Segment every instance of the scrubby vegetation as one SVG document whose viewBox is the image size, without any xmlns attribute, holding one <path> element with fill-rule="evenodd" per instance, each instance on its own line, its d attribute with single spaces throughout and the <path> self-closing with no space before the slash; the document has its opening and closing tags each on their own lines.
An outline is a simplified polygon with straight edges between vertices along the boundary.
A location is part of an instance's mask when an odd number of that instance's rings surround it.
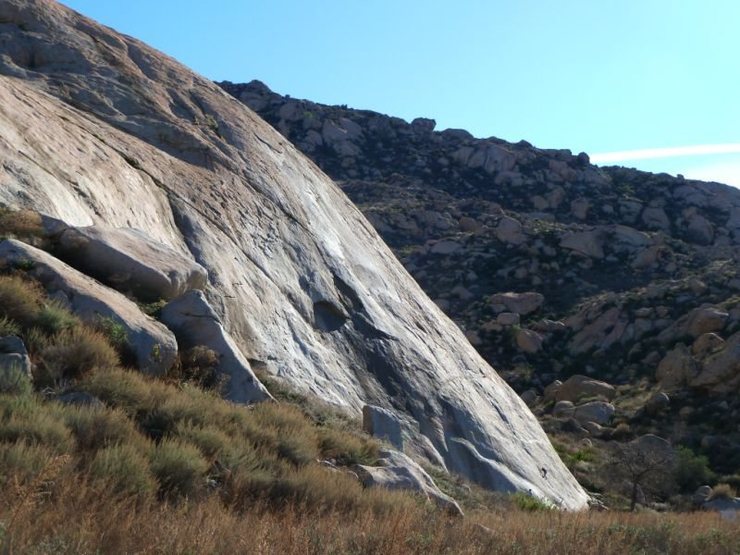
<svg viewBox="0 0 740 555">
<path fill-rule="evenodd" d="M 440 471 L 431 469 L 441 488 L 460 499 L 468 516 L 460 521 L 412 494 L 363 488 L 351 471 L 351 464 L 374 464 L 380 445 L 359 431 L 358 421 L 263 376 L 277 401 L 246 407 L 221 400 L 213 383 L 214 354 L 200 347 L 184 353 L 172 374 L 155 379 L 121 367 L 115 325 L 88 327 L 21 274 L 0 276 L 0 324 L 3 333 L 21 335 L 37 368 L 33 385 L 24 373 L 6 372 L 0 384 L 0 538 L 6 552 L 74 553 L 87 552 L 462 553 L 600 551 L 689 552 L 726 553 L 740 548 L 740 527 L 713 515 L 636 516 L 592 514 L 564 515 L 525 495 L 492 494 Z M 588 463 L 593 456 L 588 449 L 562 451 L 571 464 Z M 715 496 L 730 492 L 729 488 L 715 488 Z"/>
</svg>

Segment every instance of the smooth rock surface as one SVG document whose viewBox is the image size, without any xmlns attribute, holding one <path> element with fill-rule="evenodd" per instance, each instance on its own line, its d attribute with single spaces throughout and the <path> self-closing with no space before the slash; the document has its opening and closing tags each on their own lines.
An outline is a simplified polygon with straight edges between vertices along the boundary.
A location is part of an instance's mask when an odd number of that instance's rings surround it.
<svg viewBox="0 0 740 555">
<path fill-rule="evenodd" d="M 356 413 L 367 403 L 396 408 L 418 424 L 415 443 L 429 445 L 449 469 L 464 473 L 475 465 L 477 482 L 492 488 L 526 491 L 571 510 L 587 508 L 587 495 L 564 466 L 529 409 L 469 344 L 460 330 L 431 302 L 352 203 L 319 169 L 245 106 L 212 83 L 138 41 L 119 34 L 48 0 L 7 0 L 1 3 L 0 82 L 0 201 L 13 207 L 34 209 L 76 226 L 101 225 L 139 228 L 153 240 L 191 257 L 208 271 L 212 287 L 207 298 L 245 357 L 296 387 Z M 468 163 L 482 167 L 513 168 L 508 152 L 496 147 L 469 155 Z M 325 133 L 333 148 L 351 149 L 354 129 L 342 122 Z M 549 467 L 547 481 L 539 475 L 542 465 Z"/>
<path fill-rule="evenodd" d="M 174 335 L 159 322 L 143 314 L 136 304 L 118 292 L 103 285 L 43 251 L 15 240 L 0 241 L 0 265 L 30 264 L 29 275 L 38 280 L 50 294 L 61 294 L 72 312 L 90 324 L 95 325 L 102 319 L 109 319 L 125 330 L 128 342 L 135 356 L 138 368 L 147 373 L 159 375 L 168 370 L 174 362 L 177 354 L 177 345 Z"/>
</svg>

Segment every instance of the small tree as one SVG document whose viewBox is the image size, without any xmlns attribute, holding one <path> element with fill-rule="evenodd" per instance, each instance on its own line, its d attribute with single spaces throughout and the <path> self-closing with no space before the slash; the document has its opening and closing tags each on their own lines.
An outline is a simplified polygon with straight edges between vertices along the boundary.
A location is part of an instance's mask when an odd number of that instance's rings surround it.
<svg viewBox="0 0 740 555">
<path fill-rule="evenodd" d="M 663 495 L 669 493 L 674 486 L 674 470 L 676 462 L 676 453 L 667 441 L 653 435 L 646 435 L 627 443 L 615 445 L 611 456 L 608 460 L 605 469 L 608 473 L 609 479 L 621 485 L 625 482 L 629 483 L 630 510 L 634 511 L 636 507 L 640 490 Z"/>
</svg>

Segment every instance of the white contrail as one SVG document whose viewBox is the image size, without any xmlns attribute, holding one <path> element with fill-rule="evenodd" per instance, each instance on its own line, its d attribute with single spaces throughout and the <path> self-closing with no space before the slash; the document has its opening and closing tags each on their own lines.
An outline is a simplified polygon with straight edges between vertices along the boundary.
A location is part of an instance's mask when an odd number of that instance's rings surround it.
<svg viewBox="0 0 740 555">
<path fill-rule="evenodd" d="M 632 150 L 593 154 L 590 157 L 591 162 L 599 164 L 634 160 L 653 159 L 676 157 L 711 155 L 740 153 L 740 143 L 731 143 L 727 144 L 720 144 L 702 145 Z"/>
</svg>

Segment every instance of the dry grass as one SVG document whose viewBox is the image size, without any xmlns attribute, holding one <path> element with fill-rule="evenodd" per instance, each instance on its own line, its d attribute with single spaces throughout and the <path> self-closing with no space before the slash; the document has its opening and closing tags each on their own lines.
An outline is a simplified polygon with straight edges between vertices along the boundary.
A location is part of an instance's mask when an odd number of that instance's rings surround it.
<svg viewBox="0 0 740 555">
<path fill-rule="evenodd" d="M 117 352 L 110 344 L 104 335 L 83 325 L 61 332 L 51 337 L 50 344 L 38 354 L 50 379 L 55 380 L 66 378 L 78 379 L 97 369 L 113 368 L 119 364 L 119 357 Z"/>
<path fill-rule="evenodd" d="M 735 489 L 730 485 L 726 483 L 719 483 L 712 488 L 712 491 L 709 497 L 710 500 L 717 499 L 732 499 L 736 497 L 737 493 Z"/>
<path fill-rule="evenodd" d="M 45 235 L 41 216 L 36 212 L 29 210 L 13 210 L 6 208 L 0 208 L 0 239 L 9 238 L 17 238 L 25 241 L 31 244 L 41 244 Z"/>
<path fill-rule="evenodd" d="M 113 494 L 105 484 L 68 479 L 54 480 L 54 468 L 44 470 L 46 478 L 3 496 L 0 507 L 0 520 L 4 523 L 3 542 L 9 553 L 257 553 L 293 554 L 360 553 L 391 555 L 413 553 L 490 554 L 494 553 L 561 554 L 599 553 L 604 555 L 629 553 L 732 554 L 740 550 L 740 523 L 722 520 L 716 513 L 672 515 L 608 513 L 508 512 L 504 515 L 474 512 L 464 519 L 453 519 L 427 506 L 411 503 L 388 504 L 389 510 L 382 514 L 369 509 L 348 513 L 334 509 L 320 509 L 292 502 L 277 508 L 259 502 L 237 512 L 214 496 L 175 505 Z"/>
<path fill-rule="evenodd" d="M 45 293 L 39 285 L 14 275 L 1 275 L 0 280 L 0 315 L 11 321 L 23 326 L 32 325 L 45 300 Z"/>
</svg>

